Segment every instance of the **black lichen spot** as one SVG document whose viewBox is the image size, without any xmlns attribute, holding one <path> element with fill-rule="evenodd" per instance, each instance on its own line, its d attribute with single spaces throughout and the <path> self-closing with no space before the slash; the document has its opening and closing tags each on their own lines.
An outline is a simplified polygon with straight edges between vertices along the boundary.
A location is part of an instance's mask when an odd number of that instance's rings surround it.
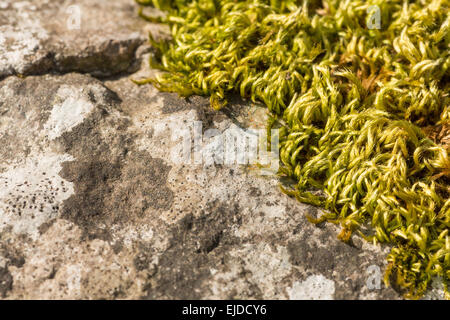
<svg viewBox="0 0 450 320">
<path fill-rule="evenodd" d="M 0 297 L 5 298 L 8 292 L 12 290 L 13 280 L 13 279 L 9 271 L 5 268 L 0 267 Z"/>
<path fill-rule="evenodd" d="M 88 238 L 98 238 L 110 241 L 109 229 L 112 225 L 133 223 L 147 214 L 151 214 L 150 208 L 162 210 L 170 209 L 174 196 L 172 191 L 167 186 L 167 177 L 171 168 L 161 159 L 152 158 L 149 153 L 136 150 L 134 143 L 136 138 L 128 129 L 130 122 L 124 117 L 112 116 L 113 112 L 108 112 L 112 107 L 105 106 L 97 109 L 82 123 L 69 132 L 63 134 L 59 140 L 64 151 L 73 155 L 76 160 L 63 163 L 63 167 L 60 173 L 61 177 L 73 183 L 75 194 L 64 202 L 62 208 L 62 217 L 74 222 L 81 227 Z M 112 131 L 111 135 L 105 135 L 104 131 Z"/>
<path fill-rule="evenodd" d="M 336 287 L 334 297 L 336 299 L 359 299 L 363 290 L 366 286 L 367 276 L 367 268 L 371 265 L 378 265 L 383 259 L 374 255 L 361 255 L 362 250 L 340 241 L 335 240 L 335 234 L 322 230 L 322 235 L 320 239 L 323 245 L 316 244 L 316 241 L 304 233 L 300 235 L 299 239 L 288 242 L 288 251 L 290 255 L 290 262 L 294 265 L 303 267 L 310 274 L 321 274 L 330 279 L 334 279 Z M 383 285 L 381 290 L 377 292 L 377 296 L 381 299 L 394 299 L 398 297 L 392 288 L 387 288 Z"/>
<path fill-rule="evenodd" d="M 171 230 L 172 236 L 169 249 L 165 251 L 159 260 L 155 286 L 149 289 L 148 294 L 146 298 L 151 299 L 167 298 L 174 299 L 198 299 L 202 297 L 195 289 L 202 289 L 206 280 L 211 276 L 210 268 L 219 268 L 223 265 L 230 247 L 238 245 L 241 241 L 232 235 L 231 227 L 238 227 L 241 223 L 238 206 L 221 203 L 216 201 L 208 205 L 208 214 L 204 213 L 197 218 L 190 214 L 185 217 Z M 205 290 L 197 290 L 201 292 Z"/>
<path fill-rule="evenodd" d="M 209 109 L 210 104 L 209 99 L 203 97 L 197 96 L 189 97 L 191 98 L 181 99 L 178 94 L 172 93 L 162 92 L 154 99 L 158 99 L 160 97 L 164 97 L 163 102 L 162 113 L 167 114 L 174 113 L 186 110 Z"/>
</svg>

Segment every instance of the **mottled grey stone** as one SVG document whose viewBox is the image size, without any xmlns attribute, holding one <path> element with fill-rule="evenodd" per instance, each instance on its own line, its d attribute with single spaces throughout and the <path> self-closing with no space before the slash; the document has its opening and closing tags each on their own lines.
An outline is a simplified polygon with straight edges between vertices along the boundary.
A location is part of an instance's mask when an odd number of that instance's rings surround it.
<svg viewBox="0 0 450 320">
<path fill-rule="evenodd" d="M 146 63 L 148 48 L 145 44 L 147 24 L 139 20 L 133 0 L 101 1 L 78 0 L 82 15 L 81 30 L 67 30 L 67 8 L 73 1 L 1 1 L 0 6 L 0 126 L 0 297 L 7 299 L 313 299 L 398 299 L 401 295 L 381 283 L 378 289 L 368 285 L 372 275 L 367 271 L 379 268 L 381 277 L 385 266 L 385 257 L 389 248 L 372 246 L 355 237 L 351 246 L 337 240 L 338 228 L 333 225 L 314 226 L 307 221 L 306 215 L 319 215 L 321 210 L 300 203 L 281 193 L 275 176 L 263 176 L 253 166 L 181 163 L 172 160 L 171 153 L 181 145 L 171 134 L 192 129 L 193 121 L 200 121 L 205 129 L 217 129 L 220 133 L 234 126 L 245 128 L 264 128 L 265 109 L 233 97 L 228 109 L 218 112 L 211 110 L 207 98 L 197 97 L 183 99 L 174 94 L 160 93 L 150 85 L 138 87 L 130 80 L 150 76 L 152 72 Z M 150 24 L 152 32 L 161 33 L 162 28 Z"/>
</svg>

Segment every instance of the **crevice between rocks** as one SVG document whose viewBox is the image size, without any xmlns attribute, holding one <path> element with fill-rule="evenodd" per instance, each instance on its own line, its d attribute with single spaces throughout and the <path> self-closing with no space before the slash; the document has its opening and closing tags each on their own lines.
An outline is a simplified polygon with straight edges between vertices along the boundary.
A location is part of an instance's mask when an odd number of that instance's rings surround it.
<svg viewBox="0 0 450 320">
<path fill-rule="evenodd" d="M 49 51 L 39 59 L 29 64 L 22 73 L 11 67 L 11 71 L 0 74 L 0 82 L 10 76 L 23 77 L 31 76 L 58 75 L 63 75 L 71 73 L 87 74 L 101 81 L 105 81 L 112 78 L 128 76 L 138 71 L 140 67 L 143 58 L 142 49 L 148 47 L 146 40 L 142 39 L 129 39 L 125 41 L 117 42 L 111 40 L 101 46 L 102 50 L 97 51 L 93 48 L 88 47 L 77 54 L 67 55 L 61 54 L 53 49 Z"/>
</svg>

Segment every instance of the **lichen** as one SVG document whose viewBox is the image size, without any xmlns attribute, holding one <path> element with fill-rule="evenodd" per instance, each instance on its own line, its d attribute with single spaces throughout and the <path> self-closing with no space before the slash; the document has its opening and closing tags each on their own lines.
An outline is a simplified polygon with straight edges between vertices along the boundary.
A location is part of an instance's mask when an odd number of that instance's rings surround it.
<svg viewBox="0 0 450 320">
<path fill-rule="evenodd" d="M 308 218 L 315 223 L 328 221 L 340 224 L 343 228 L 338 238 L 347 242 L 355 231 L 368 241 L 392 244 L 385 281 L 388 286 L 393 281 L 403 289 L 407 298 L 421 298 L 434 277 L 440 276 L 444 282 L 446 297 L 450 298 L 447 286 L 450 276 L 450 202 L 449 195 L 450 163 L 448 148 L 429 138 L 426 128 L 433 126 L 447 127 L 450 120 L 449 76 L 450 72 L 450 17 L 448 0 L 377 0 L 361 1 L 339 0 L 307 1 L 283 0 L 137 0 L 143 6 L 153 6 L 166 12 L 166 16 L 148 17 L 141 10 L 140 15 L 149 21 L 170 24 L 173 39 L 157 42 L 149 39 L 158 52 L 151 60 L 151 66 L 164 72 L 138 83 L 151 83 L 161 90 L 175 92 L 182 96 L 209 95 L 212 107 L 218 110 L 226 105 L 227 94 L 238 93 L 244 98 L 265 103 L 271 114 L 270 126 L 278 126 L 280 130 L 280 175 L 294 179 L 293 187 L 282 187 L 283 191 L 303 202 L 322 207 L 326 213 L 318 219 Z M 380 28 L 368 28 L 377 11 L 380 18 Z M 359 227 L 369 225 L 373 232 L 364 234 Z M 312 191 L 322 189 L 322 194 Z"/>
</svg>

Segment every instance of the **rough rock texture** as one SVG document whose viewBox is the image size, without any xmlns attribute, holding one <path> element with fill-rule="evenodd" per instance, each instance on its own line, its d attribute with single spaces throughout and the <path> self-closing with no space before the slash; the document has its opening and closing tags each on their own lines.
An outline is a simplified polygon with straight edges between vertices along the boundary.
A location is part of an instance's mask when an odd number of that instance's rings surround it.
<svg viewBox="0 0 450 320">
<path fill-rule="evenodd" d="M 212 111 L 206 98 L 182 99 L 173 94 L 161 93 L 149 85 L 138 87 L 129 80 L 151 75 L 145 59 L 149 49 L 145 43 L 147 24 L 143 24 L 136 15 L 136 7 L 132 0 L 102 1 L 4 1 L 0 2 L 0 98 L 0 297 L 6 299 L 213 299 L 397 299 L 402 296 L 376 279 L 382 276 L 385 265 L 384 258 L 389 249 L 368 245 L 356 237 L 350 246 L 337 240 L 338 229 L 332 225 L 313 226 L 306 220 L 305 215 L 320 215 L 316 208 L 299 203 L 279 192 L 277 179 L 248 166 L 182 163 L 173 160 L 181 142 L 172 135 L 192 132 L 195 121 L 201 121 L 203 130 L 260 127 L 264 122 L 265 110 L 237 99 L 223 112 Z M 67 7 L 76 4 L 81 10 L 80 29 L 68 30 Z M 436 288 L 427 298 L 441 298 L 441 291 Z M 150 31 L 160 34 L 165 29 L 156 25 Z"/>
<path fill-rule="evenodd" d="M 10 75 L 28 75 L 55 72 L 61 73 L 72 72 L 88 73 L 103 77 L 122 73 L 131 70 L 136 67 L 135 60 L 137 48 L 147 40 L 147 24 L 136 18 L 136 7 L 133 1 L 121 0 L 117 1 L 65 0 L 38 0 L 28 1 L 0 0 L 0 78 Z M 153 26 L 156 34 L 161 27 Z"/>
</svg>

